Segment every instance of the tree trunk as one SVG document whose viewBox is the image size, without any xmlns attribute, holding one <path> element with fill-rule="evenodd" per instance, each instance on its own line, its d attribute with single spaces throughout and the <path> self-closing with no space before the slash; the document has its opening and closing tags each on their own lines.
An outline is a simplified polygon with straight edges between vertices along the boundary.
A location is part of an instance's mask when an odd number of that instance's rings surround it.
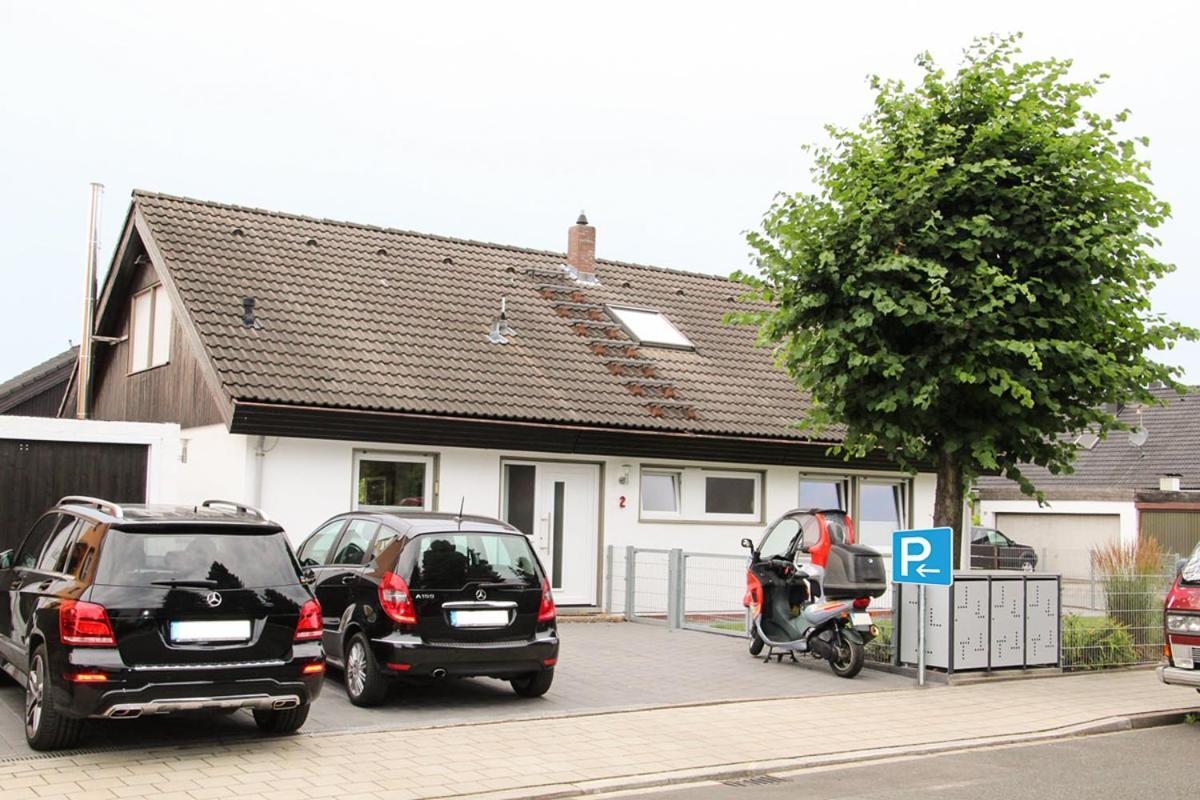
<svg viewBox="0 0 1200 800">
<path fill-rule="evenodd" d="M 940 452 L 937 457 L 934 517 L 933 523 L 935 527 L 949 527 L 953 530 L 954 567 L 958 568 L 961 563 L 961 555 L 963 544 L 963 522 L 964 478 L 961 458 L 958 453 Z"/>
</svg>

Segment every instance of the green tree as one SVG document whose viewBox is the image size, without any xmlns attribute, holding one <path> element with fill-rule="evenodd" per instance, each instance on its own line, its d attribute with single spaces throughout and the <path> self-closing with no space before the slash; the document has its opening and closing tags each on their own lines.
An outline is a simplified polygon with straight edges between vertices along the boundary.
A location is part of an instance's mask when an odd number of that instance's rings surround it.
<svg viewBox="0 0 1200 800">
<path fill-rule="evenodd" d="M 957 551 L 961 548 L 963 487 L 977 473 L 996 470 L 1037 493 L 1018 465 L 1033 462 L 1057 474 L 1071 471 L 1074 434 L 1087 429 L 1104 435 L 1119 426 L 1104 404 L 1156 401 L 1146 388 L 1158 380 L 1176 388 L 1180 370 L 1154 362 L 1147 352 L 1197 334 L 1151 311 L 1148 290 L 1173 267 L 1153 257 L 1154 233 L 1170 209 L 1151 192 L 1144 139 L 1123 138 L 1117 129 L 1129 112 L 1105 116 L 1084 107 L 1104 80 L 1070 81 L 1068 60 L 1021 61 L 1017 36 L 975 39 L 958 70 L 949 77 L 927 53 L 916 58 L 924 76 L 915 86 L 873 76 L 874 107 L 856 129 L 827 128 L 832 144 L 812 149 L 815 192 L 780 195 L 748 240 L 757 254 L 757 273 L 737 275 L 767 307 L 729 314 L 729 321 L 758 326 L 760 343 L 775 347 L 780 364 L 813 400 L 812 412 L 798 426 L 815 434 L 833 428 L 845 434 L 835 451 L 850 457 L 880 448 L 911 472 L 926 464 L 936 468 L 935 524 L 953 527 Z"/>
</svg>

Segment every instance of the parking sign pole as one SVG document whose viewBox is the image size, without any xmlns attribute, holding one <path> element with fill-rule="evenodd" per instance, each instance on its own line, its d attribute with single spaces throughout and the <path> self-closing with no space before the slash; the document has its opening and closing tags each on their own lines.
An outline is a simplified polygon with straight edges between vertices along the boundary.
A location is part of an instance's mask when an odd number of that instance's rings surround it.
<svg viewBox="0 0 1200 800">
<path fill-rule="evenodd" d="M 918 620 L 917 635 L 918 659 L 918 686 L 925 686 L 925 673 L 926 651 L 925 639 L 926 633 L 926 614 L 925 610 L 926 594 L 926 584 L 918 584 L 918 591 L 917 616 Z"/>
</svg>

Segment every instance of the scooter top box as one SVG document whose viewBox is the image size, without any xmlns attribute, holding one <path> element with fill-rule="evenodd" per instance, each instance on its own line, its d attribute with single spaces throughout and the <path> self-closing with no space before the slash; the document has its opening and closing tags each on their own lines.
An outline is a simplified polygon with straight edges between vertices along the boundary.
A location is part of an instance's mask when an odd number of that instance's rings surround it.
<svg viewBox="0 0 1200 800">
<path fill-rule="evenodd" d="M 861 597 L 878 597 L 884 594 L 887 588 L 887 578 L 883 559 L 878 552 L 867 546 L 856 544 L 832 544 L 829 550 L 823 587 L 825 596 L 829 599 L 851 600 Z"/>
</svg>

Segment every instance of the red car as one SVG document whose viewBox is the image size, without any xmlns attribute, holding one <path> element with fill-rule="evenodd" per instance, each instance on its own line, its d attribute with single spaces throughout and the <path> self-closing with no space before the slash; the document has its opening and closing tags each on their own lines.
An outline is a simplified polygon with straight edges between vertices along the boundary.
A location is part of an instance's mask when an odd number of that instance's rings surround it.
<svg viewBox="0 0 1200 800">
<path fill-rule="evenodd" d="M 1166 638 L 1165 654 L 1169 662 L 1158 668 L 1158 676 L 1164 683 L 1195 687 L 1200 692 L 1200 544 L 1181 570 L 1166 600 L 1164 618 Z"/>
</svg>

